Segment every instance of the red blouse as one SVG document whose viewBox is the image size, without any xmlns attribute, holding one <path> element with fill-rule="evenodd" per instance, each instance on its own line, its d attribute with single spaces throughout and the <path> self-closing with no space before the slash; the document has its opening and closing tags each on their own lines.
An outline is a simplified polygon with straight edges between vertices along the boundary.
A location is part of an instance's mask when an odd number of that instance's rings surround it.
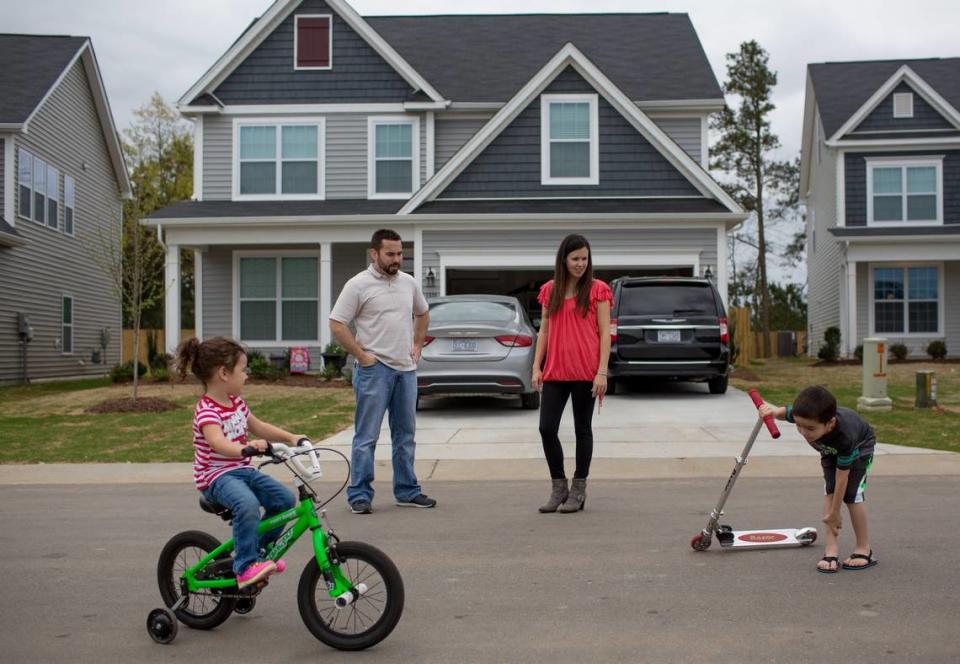
<svg viewBox="0 0 960 664">
<path fill-rule="evenodd" d="M 603 302 L 613 303 L 612 289 L 604 282 L 595 279 L 591 285 L 589 309 L 586 316 L 582 316 L 576 307 L 576 297 L 566 298 L 558 311 L 549 316 L 546 359 L 543 371 L 543 381 L 593 381 L 599 368 L 600 338 L 597 314 L 597 304 Z M 553 279 L 542 286 L 538 298 L 546 315 L 554 283 Z"/>
</svg>

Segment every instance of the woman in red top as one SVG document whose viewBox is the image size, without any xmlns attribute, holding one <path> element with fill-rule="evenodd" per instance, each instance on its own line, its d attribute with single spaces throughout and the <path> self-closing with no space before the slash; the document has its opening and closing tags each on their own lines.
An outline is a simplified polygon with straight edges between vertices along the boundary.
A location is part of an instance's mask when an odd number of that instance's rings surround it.
<svg viewBox="0 0 960 664">
<path fill-rule="evenodd" d="M 538 299 L 544 309 L 537 343 L 532 379 L 534 385 L 542 394 L 540 412 L 540 431 L 545 455 L 552 479 L 552 489 L 549 501 L 538 509 L 542 512 L 574 512 L 585 508 L 586 484 L 593 449 L 592 417 L 595 398 L 602 399 L 607 389 L 607 370 L 610 347 L 610 313 L 613 292 L 605 282 L 594 279 L 590 245 L 583 236 L 573 234 L 564 238 L 557 253 L 554 279 L 542 286 Z M 576 439 L 576 467 L 572 483 L 568 489 L 564 467 L 563 452 L 558 435 L 560 420 L 568 398 L 572 399 Z"/>
</svg>

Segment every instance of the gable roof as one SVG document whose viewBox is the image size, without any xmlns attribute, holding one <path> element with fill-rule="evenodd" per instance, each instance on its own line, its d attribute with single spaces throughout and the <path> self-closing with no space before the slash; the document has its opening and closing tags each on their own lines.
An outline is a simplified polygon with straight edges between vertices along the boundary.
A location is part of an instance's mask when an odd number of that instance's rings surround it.
<svg viewBox="0 0 960 664">
<path fill-rule="evenodd" d="M 601 71 L 573 44 L 568 43 L 561 48 L 469 141 L 400 209 L 399 214 L 409 214 L 426 202 L 434 200 L 534 99 L 549 83 L 568 67 L 572 67 L 589 83 L 662 155 L 706 197 L 718 199 L 732 214 L 743 214 L 742 210 L 701 165 L 689 156 L 652 121 Z"/>
<path fill-rule="evenodd" d="M 883 88 L 894 85 L 906 75 L 904 67 L 914 75 L 907 82 L 922 81 L 941 97 L 955 113 L 960 106 L 960 58 L 935 58 L 929 59 L 815 63 L 807 66 L 813 87 L 825 134 L 828 138 L 833 137 Z M 884 94 L 877 102 L 882 101 Z"/>
<path fill-rule="evenodd" d="M 568 42 L 573 43 L 633 101 L 676 100 L 713 100 L 722 106 L 723 94 L 688 15 L 661 13 L 652 14 L 622 13 L 615 14 L 459 15 L 366 17 L 367 22 L 392 45 L 448 99 L 458 102 L 506 102 L 546 62 Z"/>
</svg>

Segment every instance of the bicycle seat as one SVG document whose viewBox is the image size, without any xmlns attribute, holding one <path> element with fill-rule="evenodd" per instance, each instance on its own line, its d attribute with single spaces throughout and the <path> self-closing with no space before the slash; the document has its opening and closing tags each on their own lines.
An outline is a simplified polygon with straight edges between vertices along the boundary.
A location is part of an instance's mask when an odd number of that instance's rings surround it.
<svg viewBox="0 0 960 664">
<path fill-rule="evenodd" d="M 232 512 L 230 509 L 219 504 L 209 501 L 201 495 L 199 498 L 200 507 L 203 511 L 214 514 L 221 517 L 224 521 L 231 521 L 233 517 Z"/>
</svg>

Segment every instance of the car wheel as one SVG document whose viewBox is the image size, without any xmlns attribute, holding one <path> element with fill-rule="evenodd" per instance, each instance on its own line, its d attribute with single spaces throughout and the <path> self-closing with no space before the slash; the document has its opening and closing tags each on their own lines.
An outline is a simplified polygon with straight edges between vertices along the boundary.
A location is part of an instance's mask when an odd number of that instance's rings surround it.
<svg viewBox="0 0 960 664">
<path fill-rule="evenodd" d="M 416 398 L 416 402 L 415 409 L 417 411 L 421 410 L 420 409 L 421 396 L 418 394 Z"/>
<path fill-rule="evenodd" d="M 539 408 L 540 404 L 540 392 L 533 392 L 526 394 L 521 394 L 521 405 L 523 409 L 530 410 L 535 410 Z"/>
<path fill-rule="evenodd" d="M 708 384 L 710 393 L 715 394 L 723 394 L 727 391 L 728 383 L 728 375 L 721 376 L 709 379 Z"/>
</svg>

